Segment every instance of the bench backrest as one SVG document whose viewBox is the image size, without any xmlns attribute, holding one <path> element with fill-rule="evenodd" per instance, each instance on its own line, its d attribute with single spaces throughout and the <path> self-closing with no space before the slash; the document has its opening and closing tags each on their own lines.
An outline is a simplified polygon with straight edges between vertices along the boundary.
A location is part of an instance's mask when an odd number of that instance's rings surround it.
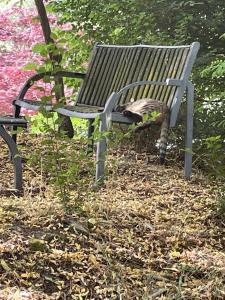
<svg viewBox="0 0 225 300">
<path fill-rule="evenodd" d="M 97 45 L 94 48 L 87 72 L 78 96 L 77 104 L 81 104 L 104 107 L 107 100 L 112 92 L 116 92 L 125 86 L 133 82 L 149 80 L 150 81 L 165 82 L 168 78 L 182 80 L 186 83 L 190 75 L 195 58 L 199 48 L 199 43 L 195 42 L 190 45 L 184 46 L 149 46 L 145 45 L 125 46 Z M 178 94 L 181 98 L 184 92 L 178 93 L 178 87 L 172 86 L 166 86 L 152 85 L 146 86 L 136 87 L 126 92 L 121 98 L 119 102 L 121 104 L 128 102 L 133 98 L 135 100 L 143 98 L 152 98 L 166 103 L 170 108 L 174 103 Z"/>
</svg>

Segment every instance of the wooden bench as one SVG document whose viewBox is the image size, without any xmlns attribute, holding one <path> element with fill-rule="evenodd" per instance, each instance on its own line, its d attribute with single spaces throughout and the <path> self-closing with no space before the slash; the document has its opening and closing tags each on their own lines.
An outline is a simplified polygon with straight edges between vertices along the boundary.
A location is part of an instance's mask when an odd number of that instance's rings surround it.
<svg viewBox="0 0 225 300">
<path fill-rule="evenodd" d="M 194 86 L 189 79 L 196 56 L 199 49 L 199 43 L 195 42 L 190 45 L 180 46 L 152 46 L 144 45 L 126 46 L 96 45 L 93 50 L 89 65 L 86 74 L 67 72 L 59 72 L 53 76 L 79 78 L 83 80 L 77 99 L 75 106 L 71 107 L 63 107 L 54 109 L 51 105 L 46 106 L 46 110 L 53 110 L 65 116 L 83 118 L 89 120 L 89 126 L 88 135 L 91 136 L 93 129 L 93 121 L 96 117 L 100 117 L 100 126 L 99 130 L 102 132 L 109 130 L 111 122 L 125 123 L 130 124 L 132 120 L 115 111 L 115 107 L 119 104 L 121 105 L 133 99 L 150 98 L 161 101 L 166 103 L 170 109 L 170 128 L 175 126 L 182 98 L 186 95 L 187 103 L 186 149 L 185 156 L 185 178 L 191 177 L 192 161 L 192 148 L 193 114 Z M 26 99 L 26 94 L 33 82 L 42 78 L 48 73 L 35 75 L 26 82 L 14 103 L 15 107 L 15 117 L 20 116 L 20 107 L 36 110 L 40 109 L 40 103 L 31 101 Z M 107 147 L 106 139 L 103 137 L 97 144 L 96 180 L 102 179 L 104 173 L 105 159 L 105 154 Z"/>
<path fill-rule="evenodd" d="M 10 154 L 14 167 L 14 185 L 16 190 L 18 191 L 22 191 L 23 187 L 22 172 L 22 164 L 21 157 L 17 148 L 17 146 L 11 135 L 8 133 L 5 127 L 8 126 L 24 127 L 25 129 L 27 126 L 27 122 L 25 119 L 21 118 L 17 118 L 5 116 L 1 116 L 0 119 L 0 135 L 8 146 L 9 150 L 10 150 Z"/>
</svg>

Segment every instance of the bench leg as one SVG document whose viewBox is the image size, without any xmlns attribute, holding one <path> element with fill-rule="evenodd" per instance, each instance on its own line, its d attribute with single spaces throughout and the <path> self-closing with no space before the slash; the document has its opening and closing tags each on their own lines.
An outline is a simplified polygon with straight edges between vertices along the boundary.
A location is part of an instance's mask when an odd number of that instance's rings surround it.
<svg viewBox="0 0 225 300">
<path fill-rule="evenodd" d="M 21 107 L 17 105 L 14 104 L 14 118 L 19 118 L 21 110 Z M 15 133 L 17 130 L 17 126 L 14 125 L 13 128 L 13 132 L 12 137 L 15 143 L 16 143 L 17 138 L 17 134 Z"/>
<path fill-rule="evenodd" d="M 22 189 L 22 163 L 21 158 L 18 151 L 16 144 L 13 139 L 1 125 L 0 128 L 0 135 L 6 143 L 7 144 L 10 151 L 12 157 L 12 161 L 14 166 L 14 177 L 15 189 L 19 191 L 23 190 Z"/>
<path fill-rule="evenodd" d="M 104 176 L 105 162 L 106 156 L 107 144 L 106 137 L 103 136 L 104 132 L 107 130 L 106 117 L 104 114 L 101 118 L 99 130 L 101 135 L 99 140 L 97 144 L 96 164 L 96 183 L 98 183 L 104 180 Z"/>
<path fill-rule="evenodd" d="M 94 119 L 91 119 L 87 122 L 89 122 L 88 127 L 88 142 L 87 151 L 87 155 L 89 155 L 93 154 L 94 141 L 93 139 L 94 127 L 93 122 L 94 124 Z"/>
<path fill-rule="evenodd" d="M 192 149 L 193 129 L 193 108 L 194 92 L 194 88 L 193 84 L 189 83 L 187 90 L 187 117 L 186 132 L 186 136 L 185 155 L 185 178 L 189 180 L 192 174 Z"/>
</svg>

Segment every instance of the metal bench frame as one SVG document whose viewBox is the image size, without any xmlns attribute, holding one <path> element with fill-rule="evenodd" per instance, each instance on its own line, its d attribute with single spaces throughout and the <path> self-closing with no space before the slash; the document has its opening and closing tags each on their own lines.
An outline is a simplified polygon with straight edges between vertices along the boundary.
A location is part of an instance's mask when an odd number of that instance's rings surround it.
<svg viewBox="0 0 225 300">
<path fill-rule="evenodd" d="M 47 75 L 52 75 L 60 77 L 68 77 L 84 79 L 80 92 L 79 91 L 77 102 L 72 110 L 66 107 L 56 108 L 50 104 L 45 106 L 45 109 L 49 111 L 55 111 L 65 116 L 82 118 L 89 120 L 88 136 L 90 137 L 93 131 L 93 120 L 98 116 L 100 120 L 99 132 L 104 132 L 110 130 L 112 122 L 131 124 L 132 120 L 115 111 L 117 103 L 121 103 L 121 99 L 126 102 L 134 89 L 140 89 L 150 86 L 149 91 L 156 89 L 151 93 L 141 92 L 149 97 L 157 96 L 156 91 L 163 87 L 163 89 L 170 87 L 170 93 L 164 92 L 164 96 L 168 94 L 167 99 L 171 111 L 170 118 L 170 127 L 174 127 L 176 122 L 182 99 L 185 94 L 187 102 L 186 146 L 185 157 L 185 177 L 190 178 L 192 170 L 192 147 L 193 125 L 193 111 L 194 87 L 192 83 L 189 79 L 196 56 L 200 46 L 198 42 L 195 42 L 190 45 L 182 46 L 150 46 L 146 45 L 126 46 L 96 45 L 86 74 L 62 71 L 54 74 L 48 73 L 50 72 L 35 75 L 27 81 L 14 102 L 15 108 L 15 117 L 19 116 L 21 107 L 38 111 L 41 105 L 25 99 L 25 95 L 32 84 Z M 104 173 L 107 145 L 106 138 L 102 137 L 97 144 L 96 169 L 96 181 L 102 180 Z M 156 57 L 152 58 L 151 66 L 139 63 L 138 56 L 144 50 L 153 52 Z M 141 75 L 133 76 L 138 68 L 139 72 L 145 73 L 145 66 L 149 73 L 140 81 Z M 116 67 L 116 61 L 110 51 L 115 53 L 121 51 L 122 55 L 117 62 L 117 70 Z M 124 74 L 123 70 L 126 66 L 126 61 L 128 61 L 128 65 L 124 82 L 123 75 L 119 75 L 120 79 L 117 79 L 116 74 Z M 171 76 L 165 77 L 165 69 L 169 67 L 169 72 Z M 82 110 L 83 108 L 92 109 L 88 112 Z M 151 79 L 151 67 L 154 73 Z M 107 87 L 108 93 L 104 91 L 104 87 Z M 132 54 L 125 55 L 126 51 Z M 165 56 L 168 51 L 169 57 Z M 143 62 L 147 62 L 144 57 Z M 174 66 L 174 71 L 170 67 Z M 135 76 L 136 80 L 132 80 Z M 109 70 L 113 73 L 112 76 Z"/>
<path fill-rule="evenodd" d="M 23 187 L 22 166 L 22 160 L 16 144 L 13 138 L 7 131 L 4 126 L 11 126 L 22 127 L 26 128 L 27 126 L 27 122 L 25 119 L 9 117 L 0 117 L 0 135 L 8 146 L 10 152 L 10 156 L 14 167 L 14 184 L 16 191 L 22 191 Z"/>
</svg>

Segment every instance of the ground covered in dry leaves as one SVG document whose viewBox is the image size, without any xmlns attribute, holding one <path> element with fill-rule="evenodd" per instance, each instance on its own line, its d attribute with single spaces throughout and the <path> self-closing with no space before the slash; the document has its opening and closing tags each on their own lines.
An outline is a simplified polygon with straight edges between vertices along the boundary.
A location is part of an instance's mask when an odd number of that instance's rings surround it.
<svg viewBox="0 0 225 300">
<path fill-rule="evenodd" d="M 94 191 L 90 188 L 80 196 L 82 203 L 79 211 L 65 212 L 52 187 L 43 185 L 45 181 L 38 171 L 33 170 L 25 164 L 24 169 L 25 187 L 24 196 L 16 196 L 8 190 L 13 186 L 12 170 L 7 161 L 7 152 L 1 150 L 0 173 L 1 177 L 0 230 L 0 300 L 17 299 L 23 300 L 32 299 L 165 299 L 225 299 L 225 219 L 218 210 L 216 197 L 211 189 L 215 187 L 215 183 L 210 184 L 197 170 L 191 181 L 184 181 L 182 168 L 173 161 L 167 166 L 159 166 L 153 156 L 147 164 L 145 158 L 130 151 L 116 151 L 109 156 L 109 164 L 113 162 L 106 185 L 100 190 Z M 32 146 L 37 146 L 35 140 Z M 73 197 L 76 199 L 76 190 Z M 30 143 L 27 149 L 31 148 Z"/>
</svg>

